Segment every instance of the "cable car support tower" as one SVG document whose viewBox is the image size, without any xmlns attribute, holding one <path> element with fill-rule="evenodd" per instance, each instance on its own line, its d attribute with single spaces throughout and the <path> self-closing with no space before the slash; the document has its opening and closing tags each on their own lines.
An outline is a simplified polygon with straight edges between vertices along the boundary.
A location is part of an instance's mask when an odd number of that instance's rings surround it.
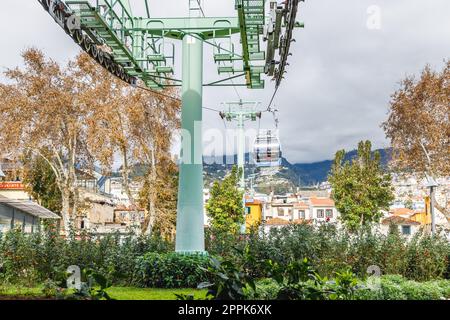
<svg viewBox="0 0 450 320">
<path fill-rule="evenodd" d="M 272 77 L 278 87 L 285 73 L 293 29 L 302 26 L 296 19 L 299 0 L 288 0 L 279 6 L 275 0 L 235 0 L 236 17 L 205 17 L 200 0 L 189 0 L 189 13 L 188 17 L 172 18 L 162 18 L 150 17 L 151 9 L 148 1 L 144 0 L 147 13 L 145 17 L 134 17 L 129 0 L 38 0 L 41 5 L 75 42 L 94 59 L 111 73 L 133 86 L 140 86 L 141 82 L 147 90 L 160 91 L 167 87 L 181 87 L 182 113 L 181 117 L 182 127 L 190 143 L 182 142 L 179 184 L 177 218 L 176 251 L 182 253 L 204 253 L 203 188 L 202 140 L 201 130 L 203 102 L 203 87 L 226 86 L 243 86 L 249 89 L 263 89 L 265 84 L 262 75 Z M 215 49 L 213 58 L 218 65 L 219 80 L 207 83 L 203 82 L 203 44 L 212 45 Z M 182 41 L 182 78 L 177 80 L 174 75 L 175 45 L 169 41 Z M 240 41 L 238 46 L 233 44 L 232 35 L 239 35 Z M 270 17 L 266 17 L 265 2 L 270 2 Z M 224 46 L 214 41 L 219 39 L 228 41 L 229 46 Z M 267 50 L 260 47 L 263 40 L 267 42 Z M 275 51 L 279 49 L 279 61 L 275 59 Z M 243 79 L 242 83 L 234 83 L 233 79 Z"/>
</svg>

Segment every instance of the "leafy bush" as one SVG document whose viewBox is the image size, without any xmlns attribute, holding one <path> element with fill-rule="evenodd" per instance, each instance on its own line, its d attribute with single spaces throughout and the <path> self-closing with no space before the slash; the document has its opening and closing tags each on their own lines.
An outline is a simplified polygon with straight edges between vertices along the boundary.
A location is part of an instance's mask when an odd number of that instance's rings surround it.
<svg viewBox="0 0 450 320">
<path fill-rule="evenodd" d="M 443 297 L 443 293 L 440 287 L 435 284 L 429 282 L 425 283 L 420 283 L 413 281 L 405 281 L 401 286 L 407 300 L 438 300 Z"/>
<path fill-rule="evenodd" d="M 253 230 L 250 234 L 243 236 L 207 234 L 206 241 L 207 249 L 211 256 L 220 257 L 238 267 L 239 272 L 243 272 L 257 282 L 258 279 L 271 278 L 271 274 L 265 263 L 268 259 L 286 270 L 293 261 L 301 261 L 306 257 L 311 267 L 320 277 L 335 278 L 338 271 L 349 270 L 364 281 L 367 277 L 368 267 L 374 265 L 380 267 L 382 274 L 398 274 L 409 280 L 426 281 L 448 277 L 450 245 L 446 239 L 430 236 L 419 232 L 409 242 L 397 232 L 392 232 L 385 236 L 368 227 L 353 233 L 338 229 L 334 224 L 324 224 L 316 227 L 309 225 L 293 225 L 263 233 Z M 83 269 L 90 269 L 103 275 L 115 285 L 125 286 L 129 285 L 167 287 L 189 286 L 195 287 L 205 279 L 200 267 L 209 267 L 205 259 L 184 257 L 167 253 L 173 251 L 174 244 L 166 241 L 157 235 L 152 237 L 120 236 L 116 234 L 102 237 L 97 237 L 87 234 L 76 235 L 72 234 L 66 239 L 59 236 L 55 229 L 49 227 L 42 232 L 29 235 L 24 234 L 16 229 L 0 235 L 0 282 L 30 286 L 49 280 L 59 283 L 65 281 L 65 273 L 69 265 L 76 265 Z M 378 293 L 370 293 L 397 299 L 406 299 L 405 292 L 398 290 L 400 283 L 391 279 L 382 284 L 384 291 L 380 289 Z"/>
<path fill-rule="evenodd" d="M 450 245 L 447 239 L 436 236 L 435 237 L 429 236 L 424 236 L 418 232 L 409 244 L 407 249 L 408 259 L 408 268 L 404 275 L 408 278 L 420 281 L 424 281 L 432 279 L 444 277 L 449 266 L 449 261 Z"/>
<path fill-rule="evenodd" d="M 443 280 L 424 282 L 418 282 L 406 279 L 399 275 L 389 275 L 378 278 L 378 282 L 374 282 L 378 285 L 373 286 L 373 281 L 370 286 L 366 280 L 365 289 L 358 291 L 355 298 L 362 300 L 438 300 L 444 298 L 450 298 L 450 280 Z"/>
<path fill-rule="evenodd" d="M 25 234 L 18 230 L 12 230 L 0 236 L 0 282 L 19 284 L 30 286 L 49 280 L 60 282 L 64 282 L 66 269 L 72 265 L 76 265 L 83 269 L 88 268 L 105 275 L 109 280 L 116 284 L 125 285 L 131 283 L 133 278 L 136 258 L 148 252 L 166 252 L 172 250 L 172 245 L 157 236 L 151 237 L 143 237 L 111 235 L 99 238 L 84 234 L 77 236 L 72 235 L 67 239 L 60 237 L 54 229 L 50 228 L 41 233 Z"/>
<path fill-rule="evenodd" d="M 252 257 L 253 262 L 242 265 L 257 279 L 269 277 L 261 262 L 269 259 L 283 266 L 287 266 L 290 261 L 307 258 L 310 263 L 321 276 L 333 277 L 335 272 L 349 268 L 359 277 L 364 279 L 368 276 L 367 271 L 369 267 L 374 265 L 380 267 L 382 274 L 399 274 L 412 280 L 424 281 L 448 276 L 450 244 L 446 239 L 432 236 L 418 232 L 412 240 L 408 240 L 397 231 L 385 235 L 381 234 L 368 226 L 354 233 L 338 229 L 334 224 L 326 224 L 318 226 L 304 225 L 300 224 L 273 229 L 266 233 L 252 232 L 244 238 L 216 238 L 211 234 L 207 239 L 207 249 L 210 254 L 224 257 L 238 262 L 243 256 L 239 253 L 248 247 L 248 255 Z"/>
<path fill-rule="evenodd" d="M 256 288 L 254 294 L 250 297 L 251 299 L 262 300 L 275 300 L 277 297 L 278 293 L 280 290 L 280 286 L 275 280 L 268 278 L 267 278 L 256 282 Z"/>
<path fill-rule="evenodd" d="M 142 287 L 165 288 L 190 288 L 197 287 L 199 283 L 208 281 L 208 276 L 204 269 L 209 267 L 210 262 L 207 256 L 201 255 L 186 255 L 174 253 L 160 254 L 152 252 L 136 259 L 135 272 L 133 282 L 134 285 Z"/>
</svg>

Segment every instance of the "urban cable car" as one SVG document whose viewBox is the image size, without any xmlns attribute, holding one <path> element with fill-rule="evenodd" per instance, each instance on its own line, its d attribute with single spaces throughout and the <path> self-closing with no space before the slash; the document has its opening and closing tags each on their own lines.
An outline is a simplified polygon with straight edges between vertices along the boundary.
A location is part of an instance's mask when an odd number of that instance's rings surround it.
<svg viewBox="0 0 450 320">
<path fill-rule="evenodd" d="M 269 168 L 280 167 L 282 163 L 282 153 L 280 141 L 277 132 L 274 130 L 260 130 L 255 141 L 254 145 L 253 156 L 256 167 L 261 168 Z"/>
</svg>

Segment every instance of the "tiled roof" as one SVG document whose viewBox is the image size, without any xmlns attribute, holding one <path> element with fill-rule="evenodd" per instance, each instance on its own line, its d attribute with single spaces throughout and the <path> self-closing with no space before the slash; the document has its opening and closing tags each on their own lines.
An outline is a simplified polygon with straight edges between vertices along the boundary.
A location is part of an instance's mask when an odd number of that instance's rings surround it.
<svg viewBox="0 0 450 320">
<path fill-rule="evenodd" d="M 309 207 L 310 206 L 306 203 L 304 202 L 299 202 L 294 204 L 294 208 L 301 209 L 308 209 Z"/>
<path fill-rule="evenodd" d="M 335 205 L 334 201 L 333 200 L 329 198 L 325 198 L 311 197 L 310 200 L 312 206 L 319 207 L 334 207 Z"/>
<path fill-rule="evenodd" d="M 414 213 L 414 211 L 408 208 L 395 208 L 390 211 L 392 214 L 397 216 L 400 215 L 413 215 Z"/>
<path fill-rule="evenodd" d="M 414 220 L 409 219 L 396 215 L 389 217 L 382 220 L 382 224 L 385 225 L 395 224 L 396 225 L 420 225 L 420 222 L 412 221 Z"/>
<path fill-rule="evenodd" d="M 246 198 L 246 204 L 256 204 L 254 205 L 262 204 L 263 202 L 257 199 Z"/>
</svg>

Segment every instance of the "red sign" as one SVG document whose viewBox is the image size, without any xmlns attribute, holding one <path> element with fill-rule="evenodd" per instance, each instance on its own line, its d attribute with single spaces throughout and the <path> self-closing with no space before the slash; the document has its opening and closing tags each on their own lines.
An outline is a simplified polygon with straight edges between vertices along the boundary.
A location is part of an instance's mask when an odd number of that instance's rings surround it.
<svg viewBox="0 0 450 320">
<path fill-rule="evenodd" d="M 24 185 L 20 182 L 0 182 L 0 190 L 24 190 Z"/>
</svg>

